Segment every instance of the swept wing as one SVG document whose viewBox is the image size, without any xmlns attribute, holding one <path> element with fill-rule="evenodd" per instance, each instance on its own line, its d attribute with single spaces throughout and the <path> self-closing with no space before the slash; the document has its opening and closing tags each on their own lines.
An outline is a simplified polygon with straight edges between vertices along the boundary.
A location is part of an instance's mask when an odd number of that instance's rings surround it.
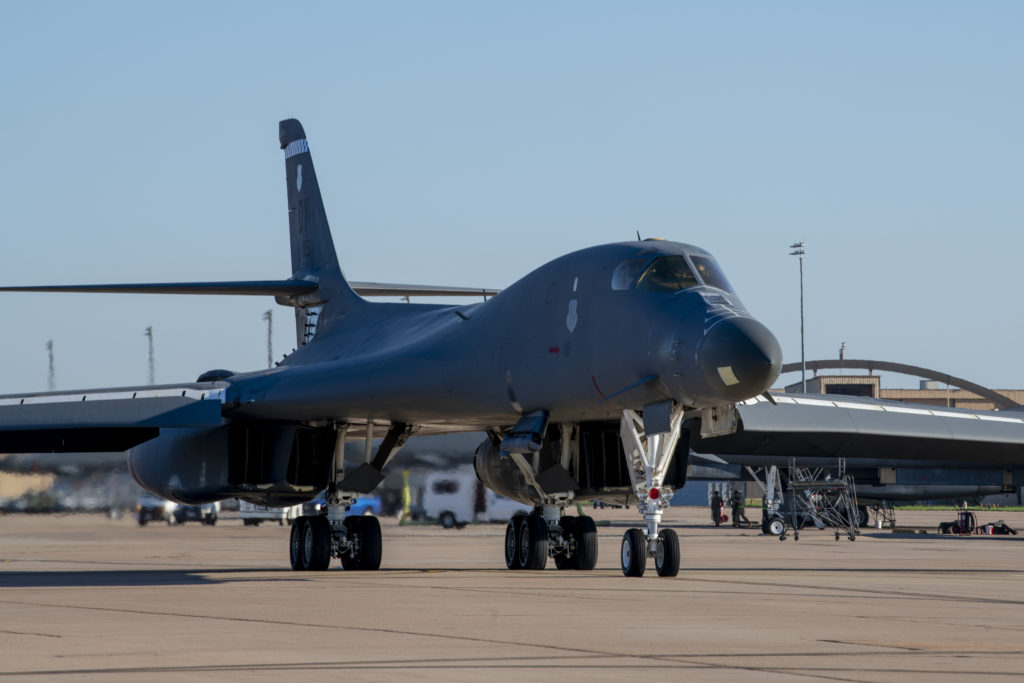
<svg viewBox="0 0 1024 683">
<path fill-rule="evenodd" d="M 139 387 L 32 394 L 17 396 L 0 396 L 0 453 L 123 451 L 156 437 L 161 429 L 217 427 L 222 424 L 222 405 L 226 384 L 210 383 Z"/>
<path fill-rule="evenodd" d="M 315 292 L 319 287 L 318 283 L 299 279 L 278 280 L 176 283 L 150 283 L 0 287 L 1 292 L 87 293 L 116 293 L 266 296 L 294 297 Z M 351 281 L 350 286 L 359 296 L 424 296 L 441 297 L 492 296 L 498 293 L 499 289 L 368 282 Z"/>
</svg>

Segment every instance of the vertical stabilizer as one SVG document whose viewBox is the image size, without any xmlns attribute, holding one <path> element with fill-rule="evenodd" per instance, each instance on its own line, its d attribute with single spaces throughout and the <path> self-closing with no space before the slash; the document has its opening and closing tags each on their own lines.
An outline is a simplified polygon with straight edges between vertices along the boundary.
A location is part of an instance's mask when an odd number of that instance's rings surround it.
<svg viewBox="0 0 1024 683">
<path fill-rule="evenodd" d="M 280 145 L 285 154 L 288 208 L 293 278 L 313 280 L 320 284 L 316 293 L 293 302 L 296 307 L 297 342 L 301 346 L 311 340 L 317 330 L 330 319 L 342 316 L 350 304 L 361 300 L 349 286 L 340 269 L 309 148 L 302 125 L 295 118 L 279 122 L 279 135 Z"/>
</svg>

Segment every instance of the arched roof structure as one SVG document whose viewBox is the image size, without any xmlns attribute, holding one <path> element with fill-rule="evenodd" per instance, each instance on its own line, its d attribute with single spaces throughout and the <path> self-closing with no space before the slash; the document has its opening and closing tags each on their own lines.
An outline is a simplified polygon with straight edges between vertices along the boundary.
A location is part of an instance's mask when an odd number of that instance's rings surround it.
<svg viewBox="0 0 1024 683">
<path fill-rule="evenodd" d="M 993 390 L 967 380 L 944 373 L 922 367 L 886 361 L 846 359 L 817 360 L 805 362 L 806 368 L 816 373 L 820 370 L 831 369 L 862 369 L 870 372 L 877 371 L 892 372 L 916 376 L 926 379 L 938 381 L 967 390 L 992 401 L 997 408 L 1004 409 L 1021 407 L 1017 403 Z M 781 374 L 802 370 L 801 362 L 784 364 Z"/>
</svg>

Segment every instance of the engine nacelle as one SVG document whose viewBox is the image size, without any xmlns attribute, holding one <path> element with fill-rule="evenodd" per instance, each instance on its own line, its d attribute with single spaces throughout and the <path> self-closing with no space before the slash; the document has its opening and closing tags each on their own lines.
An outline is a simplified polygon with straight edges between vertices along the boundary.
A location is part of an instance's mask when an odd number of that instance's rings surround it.
<svg viewBox="0 0 1024 683">
<path fill-rule="evenodd" d="M 128 455 L 129 472 L 142 487 L 165 498 L 186 504 L 201 504 L 234 497 L 265 505 L 289 506 L 310 500 L 328 484 L 336 434 L 332 429 L 318 429 L 294 425 L 276 425 L 233 423 L 219 428 L 191 429 L 163 429 L 158 437 L 131 449 Z"/>
<path fill-rule="evenodd" d="M 510 457 L 501 457 L 499 445 L 488 438 L 477 447 L 474 458 L 474 466 L 478 479 L 491 490 L 501 495 L 516 501 L 532 505 L 540 504 L 540 498 L 537 494 L 527 483 L 522 473 Z"/>
<path fill-rule="evenodd" d="M 576 485 L 573 492 L 577 500 L 592 500 L 618 504 L 629 502 L 634 497 L 631 481 L 623 453 L 618 422 L 593 422 L 579 424 L 579 458 L 573 458 L 569 473 Z M 520 502 L 533 505 L 541 504 L 540 497 L 529 484 L 511 457 L 501 455 L 499 444 L 488 438 L 477 449 L 474 461 L 477 476 L 484 485 L 499 494 Z M 664 484 L 678 490 L 685 484 L 689 454 L 689 430 L 685 430 L 677 445 L 672 460 L 665 474 Z M 559 430 L 550 427 L 538 456 L 540 473 L 558 464 L 560 451 Z"/>
</svg>

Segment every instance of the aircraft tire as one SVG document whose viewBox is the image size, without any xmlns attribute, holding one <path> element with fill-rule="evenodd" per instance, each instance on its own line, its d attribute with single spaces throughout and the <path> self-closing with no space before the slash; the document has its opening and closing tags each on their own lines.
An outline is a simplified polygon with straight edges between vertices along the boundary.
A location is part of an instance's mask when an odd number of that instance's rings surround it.
<svg viewBox="0 0 1024 683">
<path fill-rule="evenodd" d="M 782 535 L 785 530 L 785 521 L 779 517 L 773 517 L 768 524 L 768 530 L 769 534 L 777 537 Z"/>
<path fill-rule="evenodd" d="M 677 534 L 673 529 L 666 528 L 659 531 L 658 553 L 655 558 L 655 564 L 658 575 L 667 578 L 674 577 L 678 574 L 680 562 L 680 546 Z"/>
<path fill-rule="evenodd" d="M 546 524 L 542 516 L 535 514 L 522 517 L 519 529 L 519 561 L 522 568 L 530 570 L 541 570 L 545 569 L 548 553 L 548 536 Z"/>
<path fill-rule="evenodd" d="M 581 516 L 576 519 L 574 533 L 576 541 L 577 554 L 576 569 L 586 571 L 593 570 L 596 566 L 598 554 L 597 529 L 593 518 L 586 516 Z"/>
<path fill-rule="evenodd" d="M 306 568 L 303 562 L 302 551 L 302 540 L 304 524 L 303 525 L 304 518 L 299 517 L 292 526 L 290 534 L 289 551 L 291 568 L 296 571 L 304 571 Z"/>
<path fill-rule="evenodd" d="M 621 550 L 621 566 L 624 575 L 630 577 L 643 577 L 646 565 L 646 539 L 643 531 L 636 528 L 626 530 L 623 538 Z"/>
<path fill-rule="evenodd" d="M 360 543 L 359 569 L 365 571 L 375 571 L 380 568 L 382 557 L 382 535 L 381 528 L 378 518 L 371 516 L 360 518 L 360 527 L 359 531 Z"/>
<path fill-rule="evenodd" d="M 520 521 L 520 516 L 513 516 L 507 524 L 505 538 L 505 555 L 506 567 L 510 570 L 516 570 L 520 569 L 518 547 L 518 529 Z"/>
<path fill-rule="evenodd" d="M 358 516 L 351 516 L 344 519 L 344 524 L 349 538 L 354 538 L 359 540 L 360 548 L 362 539 L 360 538 L 362 526 L 363 518 Z M 346 552 L 341 554 L 340 561 L 344 570 L 349 571 L 359 570 L 360 559 L 358 555 Z"/>
<path fill-rule="evenodd" d="M 303 528 L 303 562 L 309 571 L 325 571 L 330 565 L 330 527 L 326 518 L 321 516 L 312 516 L 306 518 Z"/>
<path fill-rule="evenodd" d="M 439 522 L 442 527 L 446 529 L 450 529 L 456 527 L 456 520 L 455 516 L 452 512 L 446 511 L 441 514 L 439 518 Z"/>
<path fill-rule="evenodd" d="M 554 556 L 555 565 L 558 570 L 565 570 L 576 569 L 578 566 L 578 552 L 568 556 L 562 552 Z M 567 539 L 571 539 L 575 537 L 576 516 L 566 515 L 560 519 L 559 523 L 563 531 L 563 536 Z"/>
</svg>

